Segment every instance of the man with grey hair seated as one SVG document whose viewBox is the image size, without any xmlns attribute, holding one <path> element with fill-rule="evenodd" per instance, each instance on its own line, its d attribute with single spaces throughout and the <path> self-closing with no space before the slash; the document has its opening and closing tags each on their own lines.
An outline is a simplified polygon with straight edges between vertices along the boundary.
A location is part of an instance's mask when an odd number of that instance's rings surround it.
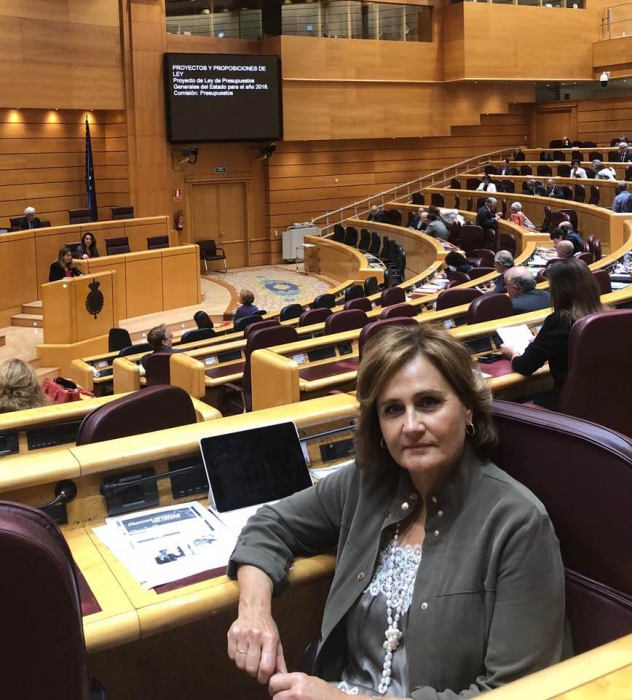
<svg viewBox="0 0 632 700">
<path fill-rule="evenodd" d="M 26 230 L 40 228 L 41 226 L 41 222 L 39 218 L 35 216 L 36 211 L 33 207 L 29 206 L 24 210 L 25 218 L 20 219 L 19 226 L 20 230 Z"/>
<path fill-rule="evenodd" d="M 494 261 L 494 268 L 500 275 L 496 281 L 492 293 L 505 293 L 507 292 L 504 279 L 504 274 L 515 265 L 514 259 L 511 253 L 506 250 L 500 250 L 495 254 Z"/>
<path fill-rule="evenodd" d="M 530 270 L 523 266 L 516 266 L 508 270 L 504 276 L 505 285 L 513 306 L 515 314 L 521 314 L 532 311 L 551 308 L 551 299 L 548 291 L 536 289 L 536 279 Z"/>
<path fill-rule="evenodd" d="M 612 207 L 612 211 L 616 213 L 632 213 L 632 193 L 628 191 L 628 186 L 626 181 L 619 181 L 616 188 L 617 193 L 613 200 Z"/>
</svg>

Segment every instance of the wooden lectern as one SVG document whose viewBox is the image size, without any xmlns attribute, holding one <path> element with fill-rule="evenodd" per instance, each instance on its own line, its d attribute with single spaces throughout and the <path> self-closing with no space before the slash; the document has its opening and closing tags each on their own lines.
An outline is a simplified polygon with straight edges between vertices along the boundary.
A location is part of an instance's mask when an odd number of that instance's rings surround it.
<svg viewBox="0 0 632 700">
<path fill-rule="evenodd" d="M 70 344 L 79 343 L 108 334 L 110 329 L 118 326 L 118 319 L 116 287 L 116 271 L 108 271 L 95 274 L 87 274 L 79 277 L 67 278 L 42 285 L 43 315 L 43 333 L 45 345 Z"/>
</svg>

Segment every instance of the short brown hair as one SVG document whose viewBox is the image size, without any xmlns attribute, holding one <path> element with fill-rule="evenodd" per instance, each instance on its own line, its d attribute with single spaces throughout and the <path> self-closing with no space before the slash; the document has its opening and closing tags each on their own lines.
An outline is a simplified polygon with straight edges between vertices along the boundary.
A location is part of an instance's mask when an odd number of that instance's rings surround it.
<svg viewBox="0 0 632 700">
<path fill-rule="evenodd" d="M 359 411 L 354 440 L 357 463 L 360 467 L 393 468 L 394 462 L 388 451 L 380 448 L 382 435 L 378 419 L 377 400 L 385 386 L 401 368 L 420 354 L 437 369 L 466 408 L 471 409 L 474 434 L 469 438 L 479 458 L 488 458 L 496 443 L 497 437 L 491 414 L 491 392 L 479 373 L 475 373 L 470 353 L 462 343 L 444 330 L 432 327 L 428 324 L 419 324 L 415 326 L 394 325 L 380 331 L 366 346 L 358 372 L 356 389 L 359 403 Z"/>
<path fill-rule="evenodd" d="M 160 350 L 167 333 L 167 327 L 164 323 L 159 326 L 155 327 L 150 330 L 147 336 L 147 341 L 151 347 L 155 350 Z"/>
<path fill-rule="evenodd" d="M 239 295 L 241 303 L 245 305 L 249 305 L 254 302 L 255 296 L 253 292 L 249 289 L 242 289 Z"/>
<path fill-rule="evenodd" d="M 35 372 L 31 366 L 19 359 L 12 359 L 7 361 L 0 366 L 0 413 L 5 413 L 39 407 L 45 404 L 46 400 Z"/>
</svg>

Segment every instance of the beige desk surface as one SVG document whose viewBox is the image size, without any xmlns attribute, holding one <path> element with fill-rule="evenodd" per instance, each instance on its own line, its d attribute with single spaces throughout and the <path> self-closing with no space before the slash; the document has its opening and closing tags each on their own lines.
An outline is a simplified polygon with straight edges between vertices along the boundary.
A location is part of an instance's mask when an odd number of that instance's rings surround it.
<svg viewBox="0 0 632 700">
<path fill-rule="evenodd" d="M 485 699 L 496 700 L 632 700 L 632 634 L 608 644 L 570 659 L 557 665 L 526 677 L 507 686 L 485 694 Z"/>
</svg>

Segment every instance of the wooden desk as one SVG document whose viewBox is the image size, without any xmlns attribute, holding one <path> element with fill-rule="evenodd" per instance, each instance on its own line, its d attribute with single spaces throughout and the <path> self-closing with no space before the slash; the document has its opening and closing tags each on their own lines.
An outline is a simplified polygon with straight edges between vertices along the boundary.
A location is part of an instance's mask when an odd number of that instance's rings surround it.
<svg viewBox="0 0 632 700">
<path fill-rule="evenodd" d="M 486 694 L 492 700 L 632 700 L 632 634 L 585 653 Z"/>
</svg>

